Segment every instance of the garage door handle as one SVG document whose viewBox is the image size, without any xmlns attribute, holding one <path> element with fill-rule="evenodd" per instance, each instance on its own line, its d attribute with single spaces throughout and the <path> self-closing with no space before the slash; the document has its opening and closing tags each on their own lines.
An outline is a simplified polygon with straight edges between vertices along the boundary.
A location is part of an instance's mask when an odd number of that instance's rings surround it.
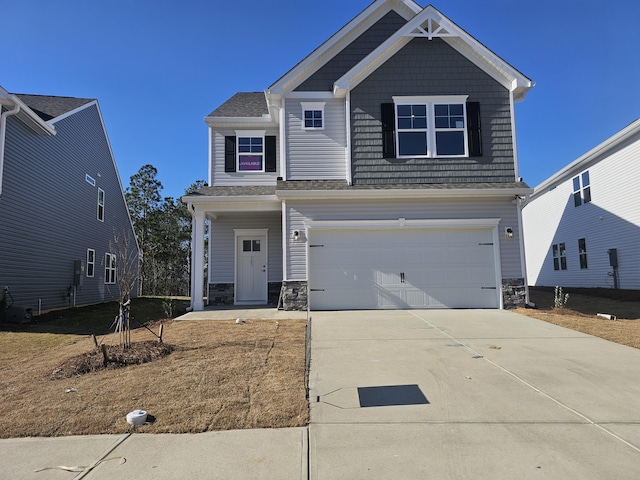
<svg viewBox="0 0 640 480">
<path fill-rule="evenodd" d="M 323 292 L 326 290 L 324 289 L 315 289 L 311 288 L 310 291 L 315 292 L 313 291 L 318 291 Z"/>
<path fill-rule="evenodd" d="M 491 289 L 496 290 L 496 287 L 483 287 L 485 286 L 481 287 L 481 289 Z"/>
</svg>

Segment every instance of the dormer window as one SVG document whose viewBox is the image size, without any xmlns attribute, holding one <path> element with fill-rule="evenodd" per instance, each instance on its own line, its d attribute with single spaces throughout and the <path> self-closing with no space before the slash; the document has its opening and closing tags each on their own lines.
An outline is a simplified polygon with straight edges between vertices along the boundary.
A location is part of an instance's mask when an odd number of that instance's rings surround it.
<svg viewBox="0 0 640 480">
<path fill-rule="evenodd" d="M 276 155 L 276 136 L 265 135 L 265 131 L 245 131 L 237 130 L 235 136 L 225 136 L 225 172 L 230 173 L 236 172 L 249 174 L 253 173 L 268 172 L 277 172 Z"/>
<path fill-rule="evenodd" d="M 324 110 L 325 102 L 301 102 L 302 110 L 302 124 L 304 130 L 322 130 L 324 127 Z"/>
<path fill-rule="evenodd" d="M 264 150 L 263 145 L 264 141 L 263 137 L 238 137 L 238 160 L 237 158 L 238 171 L 263 171 L 263 154 Z"/>
</svg>

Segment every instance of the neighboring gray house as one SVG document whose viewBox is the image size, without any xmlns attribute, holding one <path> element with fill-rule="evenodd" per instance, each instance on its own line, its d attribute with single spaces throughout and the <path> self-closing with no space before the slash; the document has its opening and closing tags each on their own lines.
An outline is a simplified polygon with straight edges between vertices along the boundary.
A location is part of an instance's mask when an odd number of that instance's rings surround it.
<svg viewBox="0 0 640 480">
<path fill-rule="evenodd" d="M 527 268 L 529 284 L 539 286 L 590 287 L 605 287 L 627 289 L 640 289 L 640 203 L 635 196 L 640 184 L 640 119 L 632 123 L 537 186 L 523 210 Z"/>
<path fill-rule="evenodd" d="M 522 100 L 534 83 L 464 31 L 432 6 L 424 8 L 410 0 L 377 0 L 263 92 L 238 93 L 207 116 L 210 149 L 209 186 L 183 198 L 193 215 L 192 306 L 196 311 L 208 304 L 278 304 L 285 309 L 500 308 L 524 303 L 526 292 L 519 198 L 532 190 L 519 179 L 514 122 L 514 103 Z M 207 286 L 203 285 L 205 220 L 211 221 Z"/>
<path fill-rule="evenodd" d="M 129 236 L 136 258 L 138 249 L 117 169 L 97 101 L 92 99 L 34 95 L 12 94 L 0 87 L 0 264 L 0 288 L 9 287 L 9 303 L 32 309 L 35 315 L 38 311 L 73 305 L 79 306 L 118 299 L 119 292 L 116 275 L 116 252 L 113 245 L 114 234 Z"/>
</svg>

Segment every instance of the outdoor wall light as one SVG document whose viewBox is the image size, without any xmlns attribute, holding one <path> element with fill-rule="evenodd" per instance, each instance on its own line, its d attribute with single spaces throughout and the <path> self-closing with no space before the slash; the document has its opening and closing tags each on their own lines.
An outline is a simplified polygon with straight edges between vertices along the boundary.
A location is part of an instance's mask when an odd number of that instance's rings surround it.
<svg viewBox="0 0 640 480">
<path fill-rule="evenodd" d="M 512 228 L 510 227 L 506 227 L 505 230 L 505 237 L 510 239 L 513 238 L 514 238 L 514 232 Z"/>
<path fill-rule="evenodd" d="M 300 234 L 298 230 L 296 230 L 294 231 L 293 232 L 292 238 L 294 241 L 298 241 L 300 238 Z"/>
</svg>

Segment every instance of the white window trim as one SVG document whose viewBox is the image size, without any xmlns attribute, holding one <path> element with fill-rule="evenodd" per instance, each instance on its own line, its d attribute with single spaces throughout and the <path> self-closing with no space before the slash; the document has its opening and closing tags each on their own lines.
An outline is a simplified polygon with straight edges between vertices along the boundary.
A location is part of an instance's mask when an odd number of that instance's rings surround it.
<svg viewBox="0 0 640 480">
<path fill-rule="evenodd" d="M 393 96 L 394 108 L 395 132 L 395 139 L 397 158 L 469 158 L 466 103 L 469 95 L 450 95 L 448 96 Z M 412 129 L 410 130 L 402 129 L 402 132 L 409 131 L 425 131 L 427 136 L 427 155 L 400 155 L 399 142 L 399 134 L 397 108 L 398 105 L 416 105 L 414 104 L 426 105 L 427 113 L 427 125 L 426 129 Z M 463 108 L 464 122 L 464 127 L 460 129 L 435 129 L 435 104 L 462 104 Z M 464 149 L 464 153 L 460 155 L 437 155 L 436 133 L 442 131 L 453 132 L 462 131 L 464 136 L 463 143 Z"/>
<path fill-rule="evenodd" d="M 104 222 L 105 210 L 105 199 L 106 195 L 104 190 L 100 188 L 98 188 L 97 210 L 97 219 L 102 222 Z M 101 198 L 101 193 L 102 195 L 102 201 Z M 101 209 L 102 211 L 102 216 L 101 213 Z"/>
<path fill-rule="evenodd" d="M 306 131 L 320 130 L 324 130 L 325 122 L 325 108 L 326 102 L 301 102 L 302 112 L 301 125 L 302 123 L 302 129 Z M 305 111 L 320 111 L 322 118 L 322 127 L 305 127 Z"/>
<path fill-rule="evenodd" d="M 85 180 L 92 186 L 96 186 L 96 182 L 94 178 L 88 174 L 85 175 Z"/>
<path fill-rule="evenodd" d="M 235 130 L 236 140 L 236 173 L 248 174 L 257 173 L 265 173 L 266 151 L 265 153 L 266 146 L 265 142 L 266 130 Z M 262 138 L 262 170 L 240 170 L 240 157 L 246 155 L 250 155 L 250 153 L 240 154 L 240 145 L 239 138 Z"/>
<path fill-rule="evenodd" d="M 86 277 L 91 278 L 95 276 L 95 250 L 93 249 L 87 249 L 86 262 Z M 93 256 L 93 262 L 90 262 L 90 252 L 92 252 Z M 90 265 L 92 266 L 91 270 L 91 274 L 89 274 L 90 268 L 89 270 L 89 265 Z"/>
</svg>

